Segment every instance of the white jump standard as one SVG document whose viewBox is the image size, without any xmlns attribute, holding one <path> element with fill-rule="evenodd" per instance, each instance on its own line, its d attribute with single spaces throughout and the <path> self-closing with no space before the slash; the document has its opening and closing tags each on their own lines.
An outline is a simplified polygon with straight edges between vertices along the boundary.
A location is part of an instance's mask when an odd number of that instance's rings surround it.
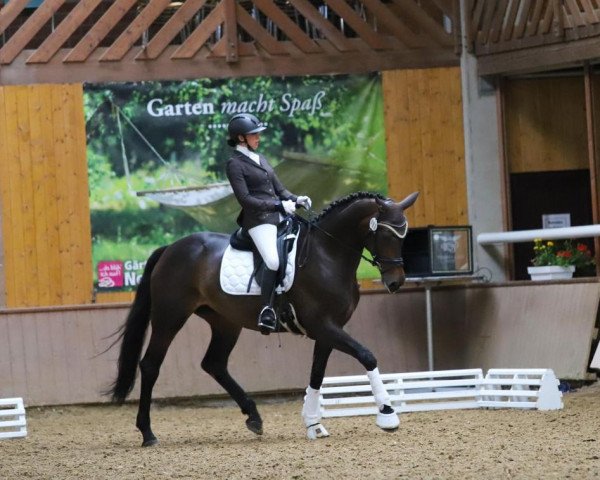
<svg viewBox="0 0 600 480">
<path fill-rule="evenodd" d="M 0 399 L 0 439 L 16 438 L 28 436 L 27 435 L 25 410 L 22 398 L 7 398 L 5 399 Z"/>
<path fill-rule="evenodd" d="M 562 394 L 557 387 L 559 383 L 551 369 L 490 369 L 485 377 L 481 369 L 455 370 L 384 374 L 379 375 L 380 386 L 375 386 L 369 375 L 326 377 L 321 388 L 320 411 L 322 417 L 335 417 L 377 414 L 377 423 L 382 429 L 380 406 L 385 391 L 387 398 L 384 403 L 391 405 L 397 413 L 406 412 L 459 409 L 490 408 L 516 408 L 546 410 L 563 409 Z"/>
</svg>

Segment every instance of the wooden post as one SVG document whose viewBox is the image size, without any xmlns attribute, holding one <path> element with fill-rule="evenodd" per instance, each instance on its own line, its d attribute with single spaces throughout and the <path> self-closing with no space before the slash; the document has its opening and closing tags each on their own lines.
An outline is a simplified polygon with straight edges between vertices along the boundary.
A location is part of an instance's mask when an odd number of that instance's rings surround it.
<svg viewBox="0 0 600 480">
<path fill-rule="evenodd" d="M 225 25 L 226 57 L 226 63 L 233 63 L 238 62 L 238 39 L 237 28 L 236 5 L 236 0 L 224 0 L 225 12 Z"/>
<path fill-rule="evenodd" d="M 512 212 L 510 186 L 510 174 L 508 154 L 506 149 L 505 102 L 505 80 L 499 77 L 496 91 L 497 113 L 497 121 L 500 163 L 502 183 L 501 189 L 502 195 L 502 211 L 504 230 L 508 231 L 512 230 Z M 506 262 L 504 266 L 505 274 L 508 279 L 513 280 L 515 275 L 514 252 L 512 245 L 505 245 Z"/>
<path fill-rule="evenodd" d="M 588 61 L 584 65 L 585 110 L 586 114 L 587 138 L 588 155 L 591 187 L 592 212 L 593 222 L 595 224 L 599 223 L 600 219 L 598 190 L 599 192 L 598 161 L 596 147 L 596 130 L 594 112 L 595 108 L 593 83 L 592 78 L 592 69 Z M 600 237 L 594 237 L 594 243 L 596 266 L 596 276 L 600 271 Z"/>
</svg>

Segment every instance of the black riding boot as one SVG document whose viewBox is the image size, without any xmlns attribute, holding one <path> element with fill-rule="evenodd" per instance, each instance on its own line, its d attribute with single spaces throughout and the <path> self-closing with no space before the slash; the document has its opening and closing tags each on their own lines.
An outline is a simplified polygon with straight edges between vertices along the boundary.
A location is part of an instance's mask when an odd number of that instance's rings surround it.
<svg viewBox="0 0 600 480">
<path fill-rule="evenodd" d="M 263 306 L 258 319 L 258 325 L 260 328 L 261 333 L 266 335 L 275 330 L 277 321 L 275 312 L 273 308 L 273 302 L 276 285 L 277 276 L 277 272 L 269 269 L 265 269 L 262 279 L 261 288 L 261 298 Z"/>
</svg>

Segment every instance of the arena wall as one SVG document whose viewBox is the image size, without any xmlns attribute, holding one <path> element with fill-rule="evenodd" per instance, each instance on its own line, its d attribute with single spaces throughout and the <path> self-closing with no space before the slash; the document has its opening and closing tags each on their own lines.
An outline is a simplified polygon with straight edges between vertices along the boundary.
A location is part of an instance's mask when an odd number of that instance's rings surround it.
<svg viewBox="0 0 600 480">
<path fill-rule="evenodd" d="M 600 296 L 600 283 L 595 280 L 537 284 L 527 282 L 463 287 L 440 287 L 433 290 L 434 340 L 435 369 L 482 368 L 552 368 L 559 378 L 586 379 Z M 116 304 L 38 309 L 17 309 L 0 312 L 0 397 L 23 396 L 27 405 L 46 405 L 101 402 L 108 400 L 100 394 L 110 383 L 115 373 L 117 348 L 101 354 L 111 343 L 110 336 L 124 320 L 128 305 Z M 381 372 L 427 371 L 427 340 L 423 289 L 409 286 L 396 295 L 378 292 L 364 294 L 346 330 L 376 354 Z M 287 334 L 264 337 L 255 332 L 244 331 L 230 361 L 231 372 L 249 392 L 299 391 L 307 386 L 310 371 L 313 341 Z M 203 320 L 191 318 L 171 346 L 156 387 L 156 398 L 223 395 L 224 391 L 201 369 L 200 364 L 209 339 L 209 329 Z M 334 351 L 326 375 L 361 374 L 362 366 L 347 356 Z"/>
</svg>

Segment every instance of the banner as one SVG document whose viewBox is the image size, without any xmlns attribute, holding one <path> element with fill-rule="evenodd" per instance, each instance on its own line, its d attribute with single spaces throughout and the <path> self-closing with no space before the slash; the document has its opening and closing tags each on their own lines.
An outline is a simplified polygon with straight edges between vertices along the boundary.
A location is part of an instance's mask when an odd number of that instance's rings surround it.
<svg viewBox="0 0 600 480">
<path fill-rule="evenodd" d="M 349 76 L 262 77 L 227 79 L 204 79 L 192 81 L 84 85 L 94 270 L 96 291 L 134 289 L 141 275 L 146 259 L 155 248 L 197 231 L 233 232 L 239 207 L 226 178 L 225 167 L 232 150 L 226 143 L 228 120 L 237 113 L 252 113 L 269 127 L 261 136 L 260 151 L 269 161 L 288 190 L 298 195 L 309 195 L 317 211 L 336 199 L 356 191 L 376 191 L 385 194 L 387 187 L 381 80 L 378 74 Z"/>
</svg>

